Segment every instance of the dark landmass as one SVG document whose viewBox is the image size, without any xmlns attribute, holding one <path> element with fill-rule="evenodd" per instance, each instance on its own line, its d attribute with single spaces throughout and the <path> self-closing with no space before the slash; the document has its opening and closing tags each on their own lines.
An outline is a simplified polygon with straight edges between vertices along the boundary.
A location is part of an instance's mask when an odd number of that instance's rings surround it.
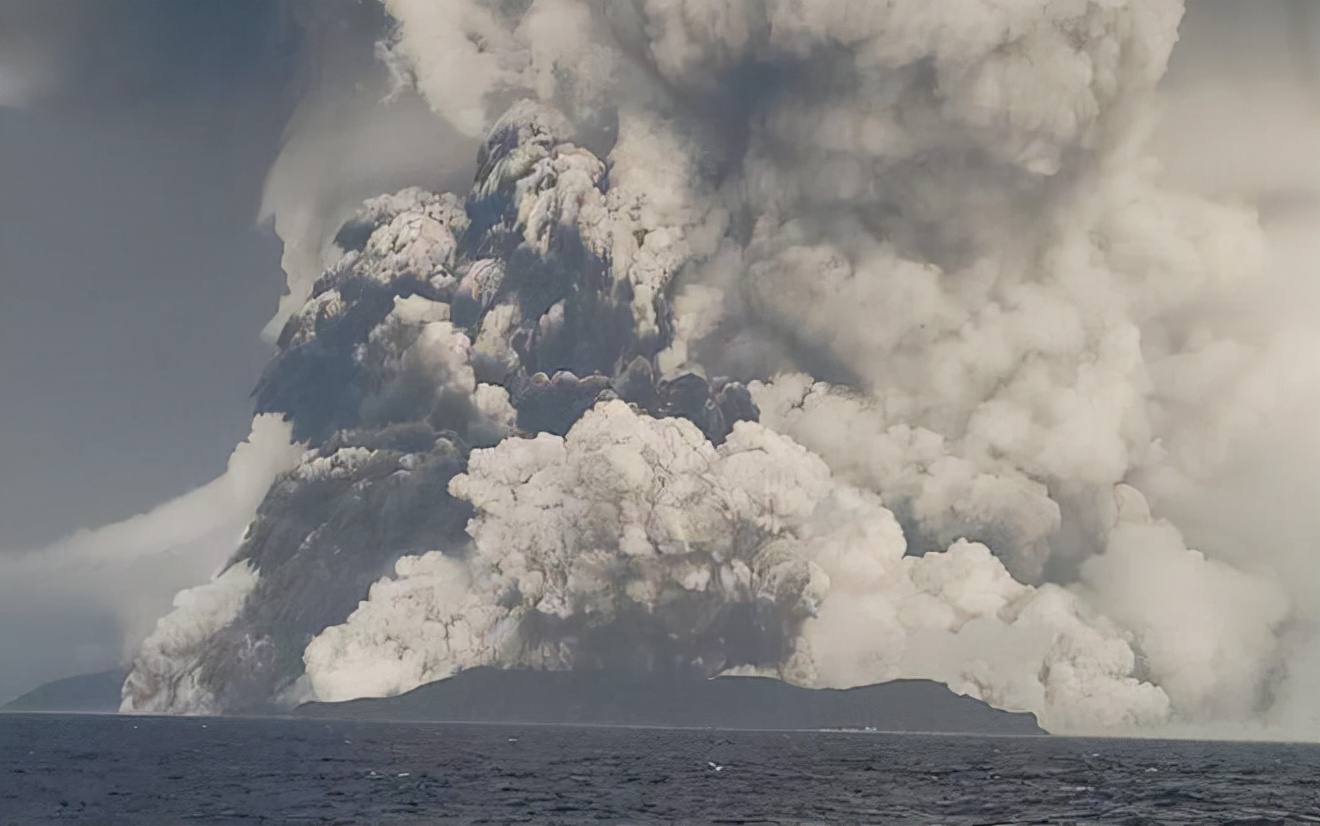
<svg viewBox="0 0 1320 826">
<path fill-rule="evenodd" d="M 872 729 L 880 731 L 1031 735 L 1045 734 L 1032 714 L 1003 712 L 975 699 L 958 695 L 942 684 L 925 680 L 903 680 L 843 690 L 802 688 L 764 677 L 725 677 L 709 680 L 694 676 L 663 676 L 597 671 L 554 672 L 476 668 L 396 697 L 301 705 L 298 716 L 373 721 L 411 721 L 615 725 L 809 730 L 832 729 Z M 48 683 L 0 707 L 3 712 L 54 712 L 117 713 L 126 672 L 119 670 L 68 678 Z"/>
<path fill-rule="evenodd" d="M 0 711 L 11 712 L 58 712 L 113 713 L 118 711 L 121 700 L 121 690 L 128 673 L 124 669 L 76 676 L 47 683 L 19 697 L 0 707 Z"/>
<path fill-rule="evenodd" d="M 395 697 L 302 705 L 296 712 L 301 716 L 375 721 L 498 722 L 808 730 L 831 729 L 874 729 L 880 731 L 1031 735 L 1045 734 L 1033 714 L 1003 712 L 975 699 L 957 695 L 942 684 L 925 680 L 903 680 L 843 690 L 802 688 L 764 677 L 725 677 L 708 680 L 695 677 L 661 677 L 593 671 L 555 672 L 477 668 Z"/>
</svg>

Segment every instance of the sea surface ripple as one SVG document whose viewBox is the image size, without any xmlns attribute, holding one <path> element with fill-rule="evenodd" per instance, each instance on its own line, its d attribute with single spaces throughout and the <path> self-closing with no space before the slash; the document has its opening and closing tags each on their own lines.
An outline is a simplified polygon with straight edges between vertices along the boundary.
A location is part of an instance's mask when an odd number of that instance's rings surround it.
<svg viewBox="0 0 1320 826">
<path fill-rule="evenodd" d="M 182 823 L 644 823 L 1115 824 L 1320 824 L 1320 747 L 1311 745 L 838 733 L 460 724 L 359 723 L 316 720 L 0 714 L 0 824 L 85 823 L 177 824 Z"/>
</svg>

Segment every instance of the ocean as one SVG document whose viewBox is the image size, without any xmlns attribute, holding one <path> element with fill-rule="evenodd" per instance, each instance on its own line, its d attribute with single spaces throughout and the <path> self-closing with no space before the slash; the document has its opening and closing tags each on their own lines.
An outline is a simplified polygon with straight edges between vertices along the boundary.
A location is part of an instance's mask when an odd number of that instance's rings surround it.
<svg viewBox="0 0 1320 826">
<path fill-rule="evenodd" d="M 780 824 L 1271 824 L 1320 823 L 1320 748 L 1314 745 L 894 734 L 468 724 L 345 722 L 323 720 L 0 714 L 0 823 L 174 824 L 667 823 Z"/>
</svg>

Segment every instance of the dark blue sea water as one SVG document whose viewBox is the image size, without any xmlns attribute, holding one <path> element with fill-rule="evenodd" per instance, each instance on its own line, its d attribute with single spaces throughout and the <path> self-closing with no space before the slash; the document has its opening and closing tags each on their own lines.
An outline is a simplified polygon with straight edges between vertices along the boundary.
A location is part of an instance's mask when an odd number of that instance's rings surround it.
<svg viewBox="0 0 1320 826">
<path fill-rule="evenodd" d="M 1320 747 L 1301 745 L 902 735 L 481 725 L 394 724 L 265 719 L 199 719 L 48 715 L 0 715 L 0 824 L 66 823 L 147 824 L 214 823 L 833 823 L 926 824 L 1247 824 L 1320 823 Z"/>
</svg>

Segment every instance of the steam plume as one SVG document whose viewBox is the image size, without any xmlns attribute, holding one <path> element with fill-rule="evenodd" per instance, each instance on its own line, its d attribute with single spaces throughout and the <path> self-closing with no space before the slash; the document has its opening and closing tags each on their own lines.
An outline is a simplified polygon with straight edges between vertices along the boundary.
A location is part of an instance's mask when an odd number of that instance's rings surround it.
<svg viewBox="0 0 1320 826">
<path fill-rule="evenodd" d="M 257 388 L 258 411 L 285 415 L 309 452 L 270 491 L 228 573 L 182 600 L 144 646 L 125 691 L 125 709 L 234 711 L 298 699 L 393 694 L 478 664 L 766 672 L 809 685 L 841 686 L 905 676 L 932 677 L 1003 707 L 1034 710 L 1056 731 L 1272 719 L 1296 692 L 1288 664 L 1311 662 L 1313 617 L 1281 580 L 1280 560 L 1267 546 L 1192 550 L 1171 517 L 1313 385 L 1318 339 L 1305 325 L 1236 324 L 1233 316 L 1272 305 L 1265 239 L 1253 209 L 1168 186 L 1147 152 L 1156 96 L 1183 14 L 1178 0 L 1002 3 L 684 0 L 494 2 L 385 0 L 399 28 L 383 52 L 398 79 L 416 86 L 452 136 L 482 141 L 469 193 L 409 189 L 372 199 L 332 236 L 338 258 L 315 282 L 295 272 L 279 352 Z"/>
</svg>

